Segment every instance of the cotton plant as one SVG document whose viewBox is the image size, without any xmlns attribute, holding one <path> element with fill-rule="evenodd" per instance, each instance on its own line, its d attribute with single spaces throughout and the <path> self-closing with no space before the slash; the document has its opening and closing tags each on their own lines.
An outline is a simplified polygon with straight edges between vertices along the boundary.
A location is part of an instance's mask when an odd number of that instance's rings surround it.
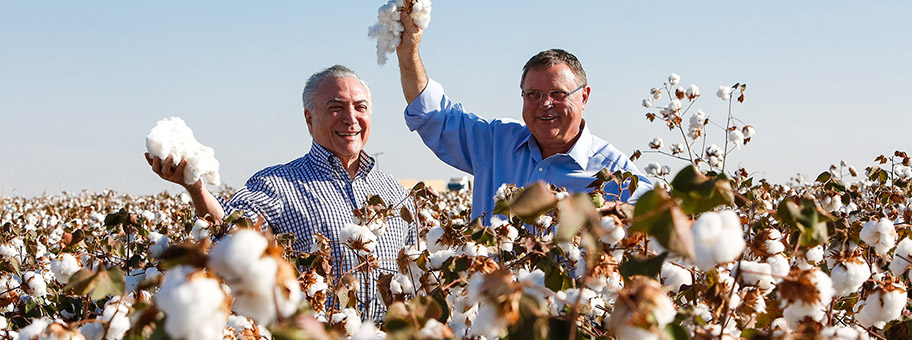
<svg viewBox="0 0 912 340">
<path fill-rule="evenodd" d="M 681 79 L 679 75 L 672 73 L 661 87 L 652 88 L 648 97 L 642 101 L 642 107 L 658 111 L 646 113 L 646 117 L 650 122 L 660 119 L 670 130 L 679 132 L 682 143 L 665 143 L 661 137 L 655 137 L 648 145 L 650 149 L 645 151 L 635 150 L 632 159 L 639 158 L 642 153 L 656 153 L 691 163 L 695 167 L 705 164 L 712 170 L 724 172 L 728 154 L 750 142 L 756 131 L 754 127 L 745 123 L 732 115 L 732 93 L 736 94 L 738 102 L 743 102 L 746 85 L 738 83 L 730 87 L 721 86 L 716 96 L 729 104 L 724 125 L 720 122 L 712 121 L 705 112 L 697 108 L 689 116 L 688 114 L 701 96 L 701 91 L 697 85 L 692 84 L 687 87 L 679 86 Z M 707 145 L 707 129 L 713 125 L 722 128 L 723 143 L 721 147 L 711 144 Z M 659 178 L 671 172 L 649 171 L 651 164 L 647 168 L 647 174 Z M 668 104 L 664 107 L 657 103 L 664 96 L 668 99 Z M 668 145 L 667 150 L 662 147 Z"/>
</svg>

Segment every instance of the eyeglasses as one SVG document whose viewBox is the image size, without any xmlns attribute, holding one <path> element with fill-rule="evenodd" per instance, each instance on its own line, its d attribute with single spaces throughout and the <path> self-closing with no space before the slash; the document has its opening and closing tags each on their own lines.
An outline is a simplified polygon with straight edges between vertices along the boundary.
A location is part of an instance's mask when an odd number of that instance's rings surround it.
<svg viewBox="0 0 912 340">
<path fill-rule="evenodd" d="M 587 84 L 582 84 L 577 88 L 569 92 L 564 91 L 560 90 L 554 90 L 547 92 L 548 96 L 552 99 L 552 102 L 560 102 L 566 99 L 570 95 L 584 88 Z M 544 94 L 543 92 L 536 90 L 529 91 L 522 91 L 521 96 L 527 101 L 533 103 L 537 103 L 543 100 Z"/>
</svg>

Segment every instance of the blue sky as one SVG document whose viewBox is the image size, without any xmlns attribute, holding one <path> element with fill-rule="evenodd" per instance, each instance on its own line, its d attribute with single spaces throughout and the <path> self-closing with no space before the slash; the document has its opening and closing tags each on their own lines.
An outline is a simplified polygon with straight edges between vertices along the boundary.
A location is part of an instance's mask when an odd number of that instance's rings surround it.
<svg viewBox="0 0 912 340">
<path fill-rule="evenodd" d="M 404 105 L 395 57 L 384 67 L 376 64 L 375 42 L 367 37 L 367 27 L 376 22 L 376 9 L 386 1 L 277 1 L 265 2 L 167 1 L 145 2 L 90 1 L 78 2 L 6 2 L 0 5 L 0 195 L 33 196 L 48 192 L 112 189 L 119 192 L 146 194 L 180 189 L 157 178 L 143 161 L 144 137 L 159 118 L 180 116 L 194 129 L 197 139 L 216 150 L 224 182 L 237 188 L 256 170 L 295 159 L 308 151 L 311 143 L 300 108 L 300 91 L 307 76 L 336 62 L 354 68 L 368 81 L 374 94 L 373 131 L 366 151 L 380 154 L 380 168 L 398 178 L 446 178 L 462 174 L 437 160 L 405 126 L 402 116 Z M 484 118 L 520 118 L 519 76 L 522 64 L 533 54 L 547 48 L 563 48 L 576 54 L 586 67 L 593 93 L 584 116 L 593 132 L 629 154 L 658 136 L 669 142 L 681 140 L 661 125 L 646 121 L 640 102 L 673 71 L 681 76 L 683 85 L 698 84 L 704 95 L 694 107 L 721 121 L 727 106 L 713 95 L 720 84 L 749 83 L 746 102 L 735 105 L 734 114 L 758 130 L 753 142 L 730 155 L 729 160 L 777 183 L 801 172 L 812 177 L 843 158 L 861 170 L 878 155 L 900 150 L 912 151 L 909 101 L 912 52 L 912 26 L 906 21 L 912 7 L 909 2 L 741 2 L 477 1 L 436 1 L 421 51 L 430 76 L 444 85 L 450 96 Z M 668 164 L 677 169 L 685 164 L 649 155 L 636 163 L 643 169 L 650 160 Z M 721 131 L 710 131 L 710 139 L 721 143 Z"/>
</svg>

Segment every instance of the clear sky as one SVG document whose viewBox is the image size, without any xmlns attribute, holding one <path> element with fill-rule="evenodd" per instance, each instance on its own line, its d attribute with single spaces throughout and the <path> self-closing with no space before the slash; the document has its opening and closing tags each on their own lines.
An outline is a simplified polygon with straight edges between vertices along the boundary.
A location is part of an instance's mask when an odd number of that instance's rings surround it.
<svg viewBox="0 0 912 340">
<path fill-rule="evenodd" d="M 66 2 L 0 1 L 0 195 L 30 196 L 88 189 L 144 194 L 181 189 L 154 176 L 143 158 L 144 137 L 159 119 L 178 115 L 190 125 L 199 141 L 215 149 L 224 182 L 236 188 L 257 170 L 297 158 L 309 150 L 311 143 L 302 114 L 300 92 L 308 75 L 336 63 L 354 68 L 370 83 L 373 93 L 373 131 L 366 151 L 379 154 L 380 168 L 398 178 L 443 179 L 462 174 L 437 160 L 406 126 L 401 114 L 405 105 L 394 55 L 386 66 L 377 66 L 374 40 L 367 38 L 367 27 L 376 22 L 376 9 L 386 1 L 91 1 Z M 910 99 L 912 68 L 912 2 L 806 1 L 713 2 L 669 1 L 437 1 L 433 4 L 432 19 L 421 50 L 430 76 L 444 85 L 450 96 L 484 118 L 522 118 L 518 83 L 522 65 L 533 53 L 550 48 L 563 48 L 577 55 L 586 68 L 593 93 L 584 115 L 592 131 L 628 154 L 660 135 L 668 142 L 681 140 L 659 123 L 648 123 L 641 101 L 672 72 L 680 74 L 682 85 L 698 84 L 704 95 L 694 106 L 721 121 L 727 106 L 713 95 L 720 84 L 748 83 L 747 101 L 735 105 L 735 115 L 757 129 L 753 142 L 730 155 L 729 160 L 775 182 L 783 183 L 799 172 L 812 177 L 842 159 L 862 170 L 878 155 L 899 150 L 912 151 Z M 637 162 L 641 170 L 651 160 L 681 168 L 682 163 L 652 155 Z M 721 130 L 710 131 L 720 144 Z"/>
</svg>

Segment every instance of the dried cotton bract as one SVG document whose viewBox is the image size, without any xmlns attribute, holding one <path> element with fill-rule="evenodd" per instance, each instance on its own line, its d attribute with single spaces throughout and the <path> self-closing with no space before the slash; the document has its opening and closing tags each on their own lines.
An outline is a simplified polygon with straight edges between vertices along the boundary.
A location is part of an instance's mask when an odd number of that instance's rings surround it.
<svg viewBox="0 0 912 340">
<path fill-rule="evenodd" d="M 430 20 L 431 4 L 431 0 L 390 0 L 388 3 L 380 7 L 378 11 L 378 22 L 367 29 L 369 29 L 368 36 L 377 39 L 377 56 L 379 65 L 384 65 L 387 60 L 387 54 L 391 54 L 395 52 L 401 40 L 401 35 L 404 30 L 403 24 L 400 20 L 399 9 L 405 7 L 405 1 L 412 1 L 410 15 L 412 19 L 419 28 L 423 29 L 427 28 Z"/>
<path fill-rule="evenodd" d="M 146 137 L 146 147 L 150 155 L 164 159 L 171 155 L 174 164 L 179 164 L 182 160 L 186 160 L 188 164 L 184 171 L 184 183 L 190 185 L 197 182 L 202 178 L 210 185 L 220 185 L 219 163 L 215 158 L 213 149 L 203 145 L 196 140 L 192 131 L 180 117 L 172 117 L 159 120 Z"/>
</svg>

